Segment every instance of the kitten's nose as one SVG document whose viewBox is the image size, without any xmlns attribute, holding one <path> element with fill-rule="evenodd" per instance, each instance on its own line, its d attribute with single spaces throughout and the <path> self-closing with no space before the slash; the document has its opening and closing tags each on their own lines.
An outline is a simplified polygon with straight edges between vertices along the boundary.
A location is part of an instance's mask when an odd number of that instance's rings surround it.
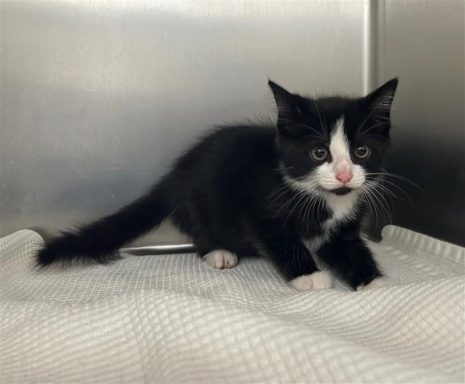
<svg viewBox="0 0 465 384">
<path fill-rule="evenodd" d="M 352 178 L 353 176 L 351 171 L 350 170 L 346 170 L 336 174 L 336 179 L 341 182 L 345 184 L 349 182 Z"/>
</svg>

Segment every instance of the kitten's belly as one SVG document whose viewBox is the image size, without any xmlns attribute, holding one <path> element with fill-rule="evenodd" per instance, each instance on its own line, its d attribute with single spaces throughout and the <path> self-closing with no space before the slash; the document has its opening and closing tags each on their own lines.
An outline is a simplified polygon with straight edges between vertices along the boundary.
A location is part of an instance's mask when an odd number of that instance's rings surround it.
<svg viewBox="0 0 465 384">
<path fill-rule="evenodd" d="M 328 239 L 328 237 L 326 233 L 323 234 L 318 236 L 316 236 L 310 239 L 306 239 L 303 241 L 305 245 L 312 253 L 316 253 L 321 247 Z"/>
<path fill-rule="evenodd" d="M 336 218 L 332 218 L 322 223 L 322 234 L 313 237 L 309 239 L 304 239 L 304 243 L 309 250 L 313 253 L 316 253 L 321 247 L 324 244 L 330 240 L 332 234 L 340 224 L 343 220 Z"/>
</svg>

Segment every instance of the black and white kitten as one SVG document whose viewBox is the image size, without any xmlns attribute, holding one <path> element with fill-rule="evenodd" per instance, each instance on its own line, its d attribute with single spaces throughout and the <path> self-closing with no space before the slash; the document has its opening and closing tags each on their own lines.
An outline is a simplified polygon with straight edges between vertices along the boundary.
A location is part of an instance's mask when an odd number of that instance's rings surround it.
<svg viewBox="0 0 465 384">
<path fill-rule="evenodd" d="M 313 99 L 290 93 L 275 83 L 269 80 L 278 108 L 277 126 L 243 125 L 222 127 L 209 134 L 175 162 L 172 170 L 156 183 L 149 193 L 115 213 L 74 231 L 65 232 L 47 242 L 37 255 L 38 265 L 43 266 L 59 261 L 91 260 L 102 263 L 118 258 L 117 249 L 147 232 L 169 217 L 181 231 L 191 236 L 199 255 L 213 268 L 233 268 L 238 262 L 238 257 L 259 254 L 270 258 L 282 274 L 297 290 L 331 288 L 331 275 L 317 267 L 315 256 L 332 272 L 355 289 L 381 285 L 382 275 L 370 251 L 359 235 L 361 219 L 367 207 L 367 197 L 378 183 L 384 156 L 389 144 L 390 110 L 398 80 L 394 78 L 364 98 L 330 97 Z"/>
</svg>

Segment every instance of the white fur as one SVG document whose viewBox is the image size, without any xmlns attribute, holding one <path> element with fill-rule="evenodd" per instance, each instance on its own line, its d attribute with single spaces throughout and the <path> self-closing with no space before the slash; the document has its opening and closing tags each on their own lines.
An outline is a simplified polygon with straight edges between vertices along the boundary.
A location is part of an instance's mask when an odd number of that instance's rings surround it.
<svg viewBox="0 0 465 384">
<path fill-rule="evenodd" d="M 304 242 L 305 245 L 314 255 L 328 239 L 328 237 L 326 233 L 324 233 L 324 234 L 320 236 L 316 236 L 310 239 L 305 239 Z"/>
<path fill-rule="evenodd" d="M 360 192 L 357 188 L 361 186 L 365 181 L 365 170 L 359 165 L 353 164 L 350 155 L 349 143 L 344 131 L 344 118 L 340 117 L 336 122 L 330 139 L 329 148 L 331 155 L 332 161 L 323 163 L 319 166 L 303 180 L 296 180 L 286 175 L 285 179 L 290 186 L 301 191 L 304 190 L 320 199 L 325 200 L 327 207 L 331 210 L 332 215 L 323 225 L 324 234 L 309 240 L 308 245 L 311 250 L 315 252 L 329 239 L 333 230 L 342 222 L 351 218 L 359 200 Z M 337 172 L 349 170 L 353 174 L 352 180 L 344 185 L 354 189 L 346 195 L 337 195 L 328 191 L 345 186 L 336 178 Z M 317 191 L 316 186 L 323 186 L 328 192 Z"/>
<path fill-rule="evenodd" d="M 332 210 L 333 214 L 329 219 L 322 223 L 323 232 L 321 236 L 316 236 L 306 241 L 306 246 L 314 253 L 318 251 L 324 243 L 326 243 L 331 237 L 332 232 L 336 229 L 339 224 L 350 219 L 355 211 L 354 209 L 358 202 L 359 193 L 357 191 L 353 191 L 346 195 L 340 196 L 329 194 L 325 195 L 325 200 L 329 208 Z"/>
<path fill-rule="evenodd" d="M 286 180 L 293 186 L 301 190 L 305 189 L 309 191 L 315 192 L 315 186 L 319 185 L 328 190 L 340 188 L 344 186 L 355 189 L 361 186 L 365 181 L 365 171 L 362 166 L 352 163 L 348 141 L 344 131 L 344 118 L 342 117 L 337 120 L 330 139 L 329 148 L 331 155 L 332 162 L 325 162 L 319 166 L 303 180 L 296 180 L 286 176 Z M 351 180 L 345 184 L 339 181 L 336 177 L 337 173 L 345 170 L 350 171 L 353 175 Z M 336 196 L 335 199 L 340 198 Z"/>
<path fill-rule="evenodd" d="M 302 182 L 293 180 L 293 179 L 286 177 L 286 181 L 295 188 L 300 190 L 304 189 L 311 194 L 318 194 L 318 199 L 323 199 L 332 213 L 331 217 L 329 219 L 322 223 L 323 230 L 323 234 L 310 239 L 306 242 L 307 247 L 313 252 L 317 252 L 322 245 L 329 240 L 333 230 L 341 223 L 351 218 L 354 212 L 359 200 L 358 200 L 360 193 L 358 190 L 354 190 L 348 194 L 340 196 L 329 192 L 321 193 L 307 187 Z"/>
<path fill-rule="evenodd" d="M 339 169 L 344 165 L 350 166 L 350 156 L 348 140 L 345 134 L 344 129 L 344 124 L 345 122 L 343 117 L 340 117 L 336 122 L 333 132 L 331 136 L 329 148 L 334 161 Z M 337 164 L 341 162 L 346 162 L 346 164 Z"/>
<path fill-rule="evenodd" d="M 384 277 L 379 277 L 374 279 L 369 283 L 368 284 L 357 287 L 357 291 L 362 290 L 368 290 L 381 288 L 387 285 L 387 279 Z"/>
<path fill-rule="evenodd" d="M 351 215 L 354 207 L 358 199 L 359 195 L 359 191 L 353 190 L 347 194 L 340 196 L 333 194 L 328 193 L 325 197 L 325 200 L 328 206 L 333 212 L 332 220 L 340 220 L 345 218 Z"/>
<path fill-rule="evenodd" d="M 365 181 L 365 173 L 364 168 L 357 164 L 353 164 L 351 159 L 349 143 L 344 131 L 344 118 L 340 117 L 336 122 L 330 139 L 329 148 L 332 160 L 331 163 L 325 162 L 317 168 L 311 178 L 316 178 L 319 184 L 328 190 L 336 189 L 345 186 L 351 188 L 359 188 Z M 350 171 L 353 175 L 351 180 L 346 185 L 336 179 L 336 174 L 345 170 Z"/>
<path fill-rule="evenodd" d="M 203 260 L 210 266 L 217 269 L 230 269 L 237 265 L 238 261 L 237 255 L 229 251 L 222 249 L 219 249 L 211 251 L 203 256 Z"/>
<path fill-rule="evenodd" d="M 315 289 L 326 289 L 332 287 L 332 278 L 330 273 L 326 271 L 319 271 L 313 273 L 309 275 L 303 275 L 291 280 L 290 284 L 296 289 L 300 291 L 310 290 Z"/>
</svg>

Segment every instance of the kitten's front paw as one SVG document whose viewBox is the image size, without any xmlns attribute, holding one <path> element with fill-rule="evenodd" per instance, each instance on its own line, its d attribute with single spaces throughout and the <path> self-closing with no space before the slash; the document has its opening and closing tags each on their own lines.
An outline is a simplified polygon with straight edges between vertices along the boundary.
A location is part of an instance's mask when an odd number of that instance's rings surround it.
<svg viewBox="0 0 465 384">
<path fill-rule="evenodd" d="M 363 290 L 368 290 L 375 289 L 383 287 L 387 285 L 387 279 L 384 277 L 379 277 L 374 279 L 370 282 L 368 284 L 359 286 L 356 290 L 358 291 Z"/>
<path fill-rule="evenodd" d="M 210 266 L 217 269 L 230 269 L 237 265 L 238 261 L 237 255 L 229 251 L 222 249 L 217 249 L 219 250 L 214 250 L 204 255 L 202 259 Z"/>
<path fill-rule="evenodd" d="M 332 278 L 330 273 L 326 271 L 319 271 L 313 273 L 309 275 L 302 275 L 290 281 L 291 285 L 296 289 L 300 291 L 310 290 L 315 289 L 326 289 L 332 287 Z"/>
</svg>

